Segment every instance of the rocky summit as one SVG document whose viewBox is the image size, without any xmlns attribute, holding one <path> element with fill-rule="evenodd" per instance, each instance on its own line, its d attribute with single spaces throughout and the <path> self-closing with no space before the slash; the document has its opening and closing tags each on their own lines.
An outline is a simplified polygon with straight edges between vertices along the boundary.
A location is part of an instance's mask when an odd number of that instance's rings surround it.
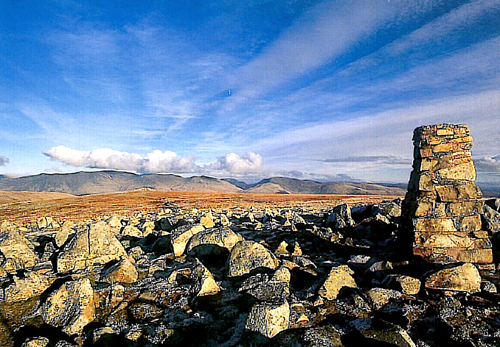
<svg viewBox="0 0 500 347">
<path fill-rule="evenodd" d="M 408 193 L 404 201 L 398 198 L 375 203 L 357 203 L 317 207 L 301 204 L 284 206 L 215 208 L 182 208 L 170 200 L 155 212 L 100 216 L 87 220 L 58 221 L 48 215 L 23 226 L 4 221 L 0 225 L 0 345 L 32 347 L 111 346 L 391 346 L 414 347 L 443 346 L 500 346 L 500 296 L 497 292 L 500 281 L 500 199 L 481 200 L 473 182 L 468 129 L 464 126 L 439 125 L 419 128 L 415 132 L 418 145 Z M 472 256 L 477 249 L 488 254 L 484 257 Z M 447 165 L 450 156 L 459 160 Z"/>
<path fill-rule="evenodd" d="M 498 346 L 500 335 L 499 277 L 496 268 L 483 268 L 471 262 L 428 262 L 405 246 L 406 239 L 401 216 L 402 201 L 397 199 L 374 204 L 345 204 L 317 209 L 302 207 L 247 209 L 184 210 L 170 203 L 155 213 L 59 223 L 49 218 L 23 226 L 2 222 L 0 243 L 1 261 L 0 345 L 5 346 L 314 346 L 441 346 L 449 344 L 461 346 Z M 499 201 L 489 199 L 479 211 L 483 228 L 495 251 Z"/>
</svg>

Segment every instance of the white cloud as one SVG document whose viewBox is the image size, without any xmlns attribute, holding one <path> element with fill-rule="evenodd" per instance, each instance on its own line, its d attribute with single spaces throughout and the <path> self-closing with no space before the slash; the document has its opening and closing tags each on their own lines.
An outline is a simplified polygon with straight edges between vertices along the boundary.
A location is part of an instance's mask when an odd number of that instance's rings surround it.
<svg viewBox="0 0 500 347">
<path fill-rule="evenodd" d="M 8 162 L 9 164 L 9 160 L 8 158 L 4 156 L 0 156 L 0 166 L 5 166 Z"/>
<path fill-rule="evenodd" d="M 482 158 L 474 160 L 476 165 L 477 169 L 480 170 L 493 173 L 500 173 L 500 155 L 495 155 L 497 156 L 486 156 Z"/>
<path fill-rule="evenodd" d="M 252 152 L 248 152 L 245 156 L 240 156 L 234 153 L 228 153 L 224 156 L 219 158 L 217 162 L 212 164 L 206 165 L 205 168 L 211 170 L 220 170 L 236 174 L 255 172 L 262 166 L 263 162 L 263 158 L 258 154 Z"/>
<path fill-rule="evenodd" d="M 81 151 L 63 146 L 58 146 L 42 153 L 54 160 L 60 161 L 71 166 L 135 171 L 146 173 L 169 172 L 191 172 L 194 167 L 194 157 L 190 156 L 184 157 L 180 156 L 173 152 L 156 150 L 148 154 L 144 157 L 138 154 L 118 151 L 107 148 L 98 149 L 90 151 Z"/>
<path fill-rule="evenodd" d="M 263 163 L 263 158 L 258 154 L 251 152 L 247 153 L 246 156 L 240 156 L 234 153 L 229 153 L 220 158 L 214 163 L 201 166 L 195 165 L 195 156 L 181 156 L 171 151 L 154 150 L 145 156 L 133 153 L 123 152 L 107 148 L 96 149 L 91 151 L 82 151 L 63 146 L 57 146 L 48 151 L 44 151 L 43 154 L 51 158 L 51 160 L 59 161 L 69 166 L 133 171 L 143 173 L 194 173 L 199 172 L 216 174 L 221 172 L 235 174 L 240 174 L 244 175 L 256 172 L 260 168 Z"/>
</svg>

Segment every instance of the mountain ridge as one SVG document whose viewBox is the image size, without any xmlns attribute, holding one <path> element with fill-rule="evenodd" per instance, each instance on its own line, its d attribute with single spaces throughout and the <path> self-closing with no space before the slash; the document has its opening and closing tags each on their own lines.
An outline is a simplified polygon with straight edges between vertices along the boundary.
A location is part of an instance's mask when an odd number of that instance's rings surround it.
<svg viewBox="0 0 500 347">
<path fill-rule="evenodd" d="M 9 191 L 52 192 L 66 193 L 76 195 L 86 195 L 134 190 L 139 189 L 151 189 L 168 191 L 243 193 L 292 194 L 332 194 L 355 195 L 391 195 L 400 196 L 405 194 L 405 189 L 398 187 L 382 184 L 351 182 L 321 182 L 284 177 L 273 177 L 264 179 L 254 184 L 250 184 L 231 178 L 222 179 L 206 176 L 200 176 L 184 177 L 172 174 L 139 174 L 120 171 L 106 170 L 104 171 L 81 171 L 73 173 L 58 173 L 50 174 L 44 173 L 35 175 L 12 178 L 3 176 L 0 180 L 0 190 Z"/>
</svg>

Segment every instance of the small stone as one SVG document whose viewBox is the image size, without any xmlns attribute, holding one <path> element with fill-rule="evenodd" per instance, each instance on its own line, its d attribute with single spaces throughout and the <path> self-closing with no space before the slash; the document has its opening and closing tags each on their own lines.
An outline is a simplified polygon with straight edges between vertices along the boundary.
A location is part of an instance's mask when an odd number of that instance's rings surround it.
<svg viewBox="0 0 500 347">
<path fill-rule="evenodd" d="M 50 341 L 48 338 L 44 337 L 32 337 L 25 340 L 21 347 L 47 347 Z"/>
<path fill-rule="evenodd" d="M 206 228 L 211 228 L 215 225 L 211 211 L 210 211 L 201 217 L 200 221 L 200 225 L 201 225 Z"/>
<path fill-rule="evenodd" d="M 356 282 L 351 275 L 355 272 L 346 265 L 338 265 L 340 266 L 333 267 L 330 272 L 322 286 L 320 288 L 318 294 L 322 297 L 328 300 L 333 300 L 337 298 L 337 296 L 342 288 L 345 287 L 357 288 Z"/>
<path fill-rule="evenodd" d="M 230 252 L 236 243 L 245 239 L 240 235 L 235 233 L 230 229 L 226 227 L 220 228 L 212 228 L 203 230 L 192 236 L 187 246 L 187 252 L 190 254 L 194 253 L 195 255 L 200 256 L 215 254 L 214 246 L 226 249 Z"/>
<path fill-rule="evenodd" d="M 33 267 L 38 262 L 38 258 L 34 252 L 28 240 L 20 233 L 15 225 L 5 221 L 0 226 L 0 251 L 6 259 L 11 259 L 17 265 L 16 268 L 23 269 Z"/>
<path fill-rule="evenodd" d="M 421 286 L 421 282 L 419 279 L 405 275 L 391 274 L 384 279 L 384 283 L 405 294 L 410 295 L 417 295 L 420 290 Z"/>
<path fill-rule="evenodd" d="M 500 213 L 495 210 L 485 203 L 483 206 L 482 215 L 484 223 L 484 227 L 485 229 L 493 234 L 500 232 Z"/>
<path fill-rule="evenodd" d="M 184 252 L 189 241 L 194 235 L 204 230 L 204 226 L 200 224 L 196 225 L 184 225 L 177 228 L 172 232 L 171 241 L 175 256 L 180 257 Z"/>
<path fill-rule="evenodd" d="M 116 282 L 127 283 L 133 283 L 137 281 L 138 277 L 138 273 L 136 268 L 132 262 L 128 258 L 123 258 L 116 264 L 111 267 L 102 275 L 101 280 L 104 282 L 112 283 Z"/>
<path fill-rule="evenodd" d="M 71 228 L 74 228 L 74 223 L 70 222 L 64 222 L 61 228 L 56 232 L 55 239 L 56 247 L 61 248 L 65 243 L 68 239 L 71 234 L 75 231 Z"/>
<path fill-rule="evenodd" d="M 401 298 L 402 294 L 398 291 L 389 289 L 381 288 L 373 288 L 364 293 L 369 299 L 374 310 L 378 310 L 388 303 L 392 299 L 397 299 Z"/>
<path fill-rule="evenodd" d="M 121 233 L 121 235 L 125 236 L 129 236 L 133 237 L 140 238 L 144 235 L 142 233 L 137 227 L 130 225 L 128 225 L 124 227 Z"/>
<path fill-rule="evenodd" d="M 286 300 L 283 304 L 259 303 L 254 304 L 246 322 L 245 328 L 249 330 L 258 332 L 269 338 L 273 338 L 282 331 L 287 330 L 289 326 L 290 307 Z"/>
<path fill-rule="evenodd" d="M 198 260 L 196 260 L 194 269 L 192 270 L 192 274 L 197 282 L 197 286 L 195 286 L 195 291 L 197 296 L 202 296 L 215 295 L 220 291 L 220 287 L 219 287 L 210 271 Z"/>
</svg>

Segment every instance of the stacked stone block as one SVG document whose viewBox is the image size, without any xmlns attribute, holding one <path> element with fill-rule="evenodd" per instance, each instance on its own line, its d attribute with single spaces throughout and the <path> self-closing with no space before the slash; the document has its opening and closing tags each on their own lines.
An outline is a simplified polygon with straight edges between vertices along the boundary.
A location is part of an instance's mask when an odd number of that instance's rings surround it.
<svg viewBox="0 0 500 347">
<path fill-rule="evenodd" d="M 474 182 L 476 178 L 475 167 L 471 157 L 472 139 L 468 126 L 464 125 L 441 124 L 419 127 L 414 130 L 414 161 L 408 189 L 403 206 L 403 212 L 414 234 L 413 253 L 421 256 L 429 262 L 449 262 L 458 261 L 482 264 L 491 264 L 493 260 L 491 243 L 486 231 L 481 230 L 481 221 L 480 212 L 482 211 L 481 192 Z"/>
</svg>

